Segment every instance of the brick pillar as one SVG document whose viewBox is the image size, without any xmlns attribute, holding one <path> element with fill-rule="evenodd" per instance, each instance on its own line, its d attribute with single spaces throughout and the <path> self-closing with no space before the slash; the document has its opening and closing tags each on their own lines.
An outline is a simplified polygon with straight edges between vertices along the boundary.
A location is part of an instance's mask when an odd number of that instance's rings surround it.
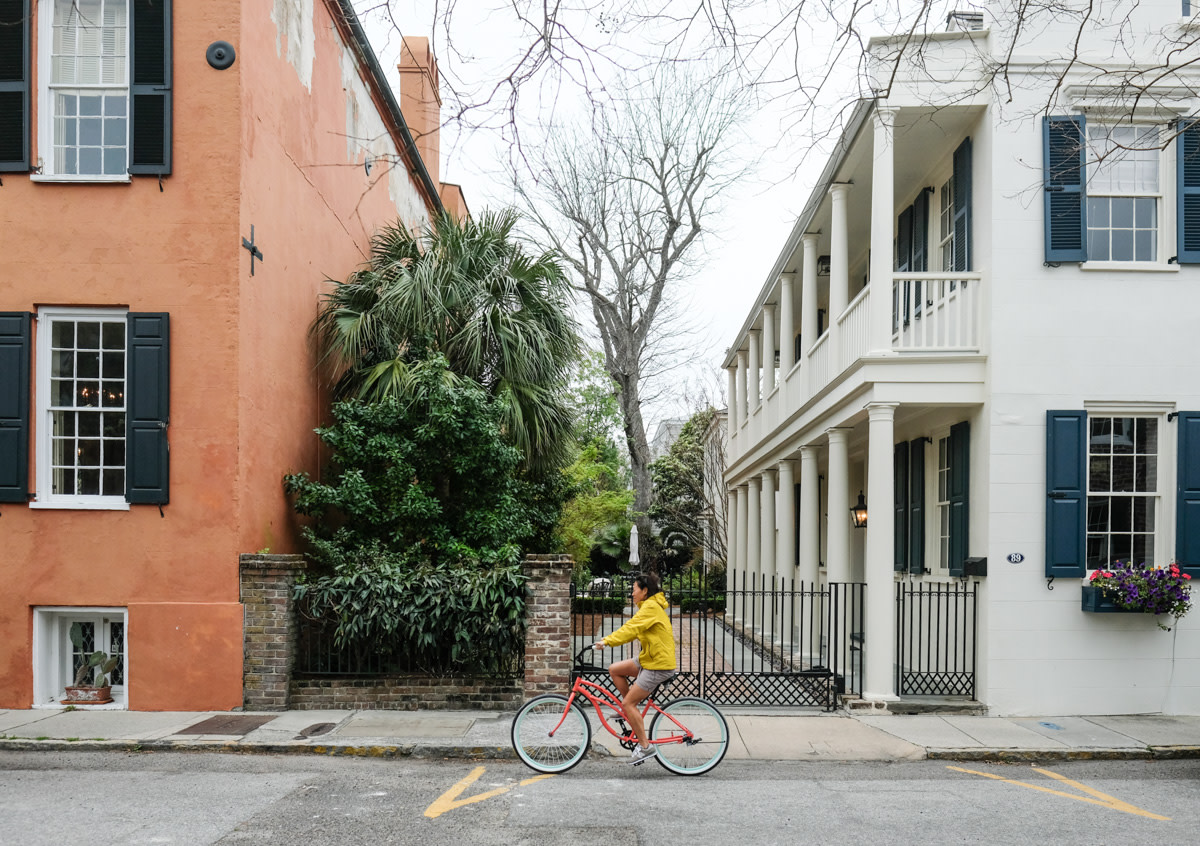
<svg viewBox="0 0 1200 846">
<path fill-rule="evenodd" d="M 549 692 L 566 692 L 570 685 L 572 650 L 570 606 L 570 579 L 574 559 L 565 555 L 528 555 L 523 562 L 523 570 L 528 580 L 527 617 L 524 693 L 526 698 Z"/>
<path fill-rule="evenodd" d="M 289 703 L 289 690 L 296 646 L 296 626 L 292 595 L 297 575 L 305 569 L 306 563 L 301 555 L 241 554 L 240 559 L 240 598 L 244 608 L 244 640 L 243 707 L 254 710 L 285 710 Z"/>
</svg>

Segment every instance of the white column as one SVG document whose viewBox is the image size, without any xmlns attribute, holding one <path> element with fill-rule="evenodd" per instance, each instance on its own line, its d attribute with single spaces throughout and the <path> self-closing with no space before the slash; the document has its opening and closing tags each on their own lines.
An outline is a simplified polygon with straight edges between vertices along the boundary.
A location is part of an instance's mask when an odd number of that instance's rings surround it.
<svg viewBox="0 0 1200 846">
<path fill-rule="evenodd" d="M 738 547 L 739 530 L 738 525 L 738 499 L 736 489 L 728 489 L 728 505 L 726 518 L 727 522 L 726 553 L 726 588 L 732 584 L 733 575 L 737 570 L 738 563 L 736 559 Z M 726 589 L 727 600 L 726 612 L 728 619 L 733 619 L 734 603 L 734 591 Z"/>
<path fill-rule="evenodd" d="M 892 295 L 894 196 L 894 155 L 893 132 L 896 110 L 877 106 L 874 119 L 874 144 L 871 197 L 871 222 L 870 296 L 868 320 L 868 347 L 871 355 L 891 354 L 891 321 Z"/>
<path fill-rule="evenodd" d="M 737 366 L 726 369 L 728 382 L 727 389 L 727 425 L 728 437 L 732 438 L 738 432 L 739 409 L 736 402 L 737 388 Z"/>
<path fill-rule="evenodd" d="M 761 506 L 762 486 L 761 477 L 756 475 L 750 478 L 748 483 L 747 504 L 747 526 L 748 524 L 746 570 L 749 578 L 756 579 L 761 573 Z M 754 583 L 748 582 L 748 586 Z"/>
<path fill-rule="evenodd" d="M 762 575 L 769 581 L 774 577 L 776 562 L 776 470 L 768 469 L 761 473 L 761 541 L 760 546 Z"/>
<path fill-rule="evenodd" d="M 895 651 L 895 618 L 893 565 L 894 517 L 892 502 L 894 483 L 893 448 L 895 403 L 872 403 L 867 406 L 869 418 L 867 497 L 869 512 L 867 528 L 865 574 L 866 587 L 865 610 L 865 632 L 863 697 L 880 701 L 896 699 L 893 663 Z"/>
<path fill-rule="evenodd" d="M 747 391 L 747 354 L 743 351 L 739 350 L 737 354 L 737 364 L 735 394 L 735 401 L 739 428 L 745 423 L 748 418 Z M 745 452 L 747 445 L 743 443 L 740 447 L 740 452 Z"/>
<path fill-rule="evenodd" d="M 805 362 L 809 350 L 817 340 L 818 314 L 818 293 L 817 266 L 818 236 L 814 234 L 807 234 L 802 237 L 803 251 L 803 268 L 801 286 L 801 361 Z M 802 363 L 801 375 L 802 393 L 799 405 L 808 400 L 813 392 L 811 381 L 812 368 Z"/>
<path fill-rule="evenodd" d="M 799 568 L 797 574 L 798 579 L 813 585 L 819 580 L 820 542 L 819 485 L 818 464 L 818 448 L 814 446 L 801 446 L 800 453 L 801 487 L 800 496 Z"/>
<path fill-rule="evenodd" d="M 780 304 L 779 308 L 780 326 L 779 348 L 780 352 L 780 382 L 784 382 L 795 363 L 794 322 L 794 280 L 795 274 L 787 273 L 780 275 Z"/>
<path fill-rule="evenodd" d="M 759 406 L 761 399 L 760 387 L 761 379 L 760 330 L 752 330 L 748 333 L 749 347 L 747 381 L 747 389 L 750 413 Z"/>
<path fill-rule="evenodd" d="M 774 321 L 775 317 L 775 306 L 767 303 L 763 308 L 763 346 L 762 350 L 763 382 L 763 399 L 768 399 L 775 386 L 775 352 L 776 346 Z"/>
<path fill-rule="evenodd" d="M 847 438 L 849 430 L 840 428 L 827 429 L 828 443 L 828 494 L 827 513 L 828 539 L 826 569 L 829 582 L 849 582 L 851 577 L 850 555 L 851 507 L 848 478 L 849 467 Z"/>
<path fill-rule="evenodd" d="M 831 206 L 831 241 L 829 295 L 829 324 L 832 332 L 837 333 L 837 318 L 844 312 L 849 300 L 848 291 L 849 252 L 848 239 L 847 201 L 850 186 L 845 184 L 835 184 L 830 188 Z"/>
<path fill-rule="evenodd" d="M 776 518 L 777 536 L 775 572 L 779 576 L 790 581 L 796 577 L 796 537 L 795 460 L 785 459 L 778 463 L 778 489 L 776 499 Z"/>
<path fill-rule="evenodd" d="M 780 613 L 771 591 L 774 583 L 776 550 L 776 472 L 773 468 L 762 471 L 761 511 L 761 570 L 765 597 L 760 606 L 762 615 L 760 625 L 767 643 L 773 639 L 775 631 L 775 617 Z"/>
<path fill-rule="evenodd" d="M 741 485 L 736 488 L 737 500 L 737 573 L 739 589 L 745 591 L 749 573 L 748 558 L 748 486 Z M 745 602 L 734 612 L 740 616 L 743 612 Z"/>
</svg>

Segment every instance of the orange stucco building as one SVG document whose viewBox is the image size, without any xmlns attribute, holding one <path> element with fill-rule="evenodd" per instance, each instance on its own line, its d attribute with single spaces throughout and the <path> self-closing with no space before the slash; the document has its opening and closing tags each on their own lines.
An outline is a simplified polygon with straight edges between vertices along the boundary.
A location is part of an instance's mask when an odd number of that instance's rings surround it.
<svg viewBox="0 0 1200 846">
<path fill-rule="evenodd" d="M 443 206 L 466 213 L 460 190 L 437 182 L 436 108 L 407 125 L 348 0 L 211 0 L 197 4 L 155 0 L 0 0 L 0 67 L 0 584 L 0 707 L 55 706 L 81 649 L 68 636 L 75 621 L 89 648 L 121 653 L 112 707 L 152 710 L 232 708 L 242 703 L 243 613 L 239 598 L 239 553 L 298 551 L 296 526 L 280 480 L 286 472 L 317 470 L 315 427 L 325 411 L 307 336 L 326 278 L 342 278 L 364 261 L 373 229 L 397 218 L 418 225 Z M 436 64 L 423 46 L 424 78 L 436 82 Z"/>
</svg>

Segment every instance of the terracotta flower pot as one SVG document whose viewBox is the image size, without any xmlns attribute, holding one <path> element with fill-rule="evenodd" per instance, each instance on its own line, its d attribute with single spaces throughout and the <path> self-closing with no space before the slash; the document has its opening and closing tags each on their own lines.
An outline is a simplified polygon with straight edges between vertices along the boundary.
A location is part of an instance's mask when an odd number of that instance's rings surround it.
<svg viewBox="0 0 1200 846">
<path fill-rule="evenodd" d="M 84 686 L 84 687 L 66 686 L 66 697 L 59 703 L 66 705 L 106 704 L 113 701 L 111 695 L 111 686 L 99 687 Z"/>
</svg>

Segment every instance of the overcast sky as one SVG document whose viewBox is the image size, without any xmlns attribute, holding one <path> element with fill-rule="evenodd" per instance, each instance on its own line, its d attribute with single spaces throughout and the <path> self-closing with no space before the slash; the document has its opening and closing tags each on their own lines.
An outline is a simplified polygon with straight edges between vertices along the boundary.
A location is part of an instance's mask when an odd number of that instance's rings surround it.
<svg viewBox="0 0 1200 846">
<path fill-rule="evenodd" d="M 721 215 L 708 220 L 700 270 L 683 284 L 681 294 L 690 296 L 690 315 L 695 326 L 695 352 L 670 379 L 672 388 L 662 400 L 644 410 L 650 438 L 659 420 L 690 414 L 681 386 L 686 385 L 693 399 L 699 391 L 724 393 L 725 378 L 719 366 L 781 250 L 823 164 L 823 156 L 809 156 L 803 167 L 798 167 L 809 140 L 790 136 L 781 108 L 769 106 L 746 117 L 746 158 L 763 158 L 758 172 L 724 194 Z M 476 98 L 512 67 L 515 56 L 527 46 L 509 6 L 490 0 L 458 0 L 449 44 L 445 28 L 434 24 L 434 5 L 426 0 L 401 0 L 391 3 L 391 18 L 404 35 L 431 37 L 443 79 L 443 120 L 451 119 L 454 95 Z M 472 120 L 490 125 L 469 130 L 452 121 L 443 129 L 441 179 L 461 185 L 473 212 L 510 205 L 512 197 L 503 176 L 511 144 L 504 118 L 478 113 Z M 519 119 L 528 121 L 587 102 L 577 74 L 575 81 L 542 81 L 523 90 Z M 400 39 L 392 23 L 381 19 L 378 0 L 356 0 L 362 21 L 384 68 L 391 73 L 397 61 Z M 588 69 L 589 79 L 602 82 L 605 70 L 603 59 Z M 637 60 L 636 48 L 625 54 L 628 64 Z M 607 54 L 621 61 L 621 50 Z M 590 312 L 581 313 L 581 320 L 590 320 Z M 595 33 L 579 33 L 585 40 Z"/>
</svg>

